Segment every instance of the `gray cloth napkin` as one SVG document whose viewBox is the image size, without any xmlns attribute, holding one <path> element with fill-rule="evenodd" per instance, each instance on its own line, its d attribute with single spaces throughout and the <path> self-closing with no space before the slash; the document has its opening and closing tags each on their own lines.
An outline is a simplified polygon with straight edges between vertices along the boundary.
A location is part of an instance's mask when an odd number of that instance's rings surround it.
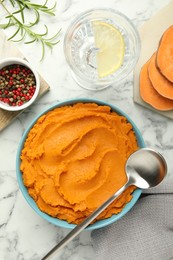
<svg viewBox="0 0 173 260">
<path fill-rule="evenodd" d="M 144 191 L 141 197 L 133 208 L 121 219 L 107 227 L 93 231 L 91 234 L 95 254 L 95 260 L 167 260 L 173 260 L 173 178 L 167 177 L 160 185 L 155 188 Z"/>
</svg>

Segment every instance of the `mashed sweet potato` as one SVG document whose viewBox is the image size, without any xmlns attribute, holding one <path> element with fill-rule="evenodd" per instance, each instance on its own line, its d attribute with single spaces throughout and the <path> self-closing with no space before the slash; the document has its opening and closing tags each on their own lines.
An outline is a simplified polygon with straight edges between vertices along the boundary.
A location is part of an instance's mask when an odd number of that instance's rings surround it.
<svg viewBox="0 0 173 260">
<path fill-rule="evenodd" d="M 41 210 L 54 217 L 68 221 L 70 223 L 79 223 L 94 210 L 121 187 L 126 181 L 126 176 L 124 167 L 127 159 L 130 154 L 138 149 L 136 138 L 131 124 L 127 122 L 126 118 L 111 111 L 110 107 L 98 105 L 94 103 L 78 104 L 61 107 L 53 110 L 40 117 L 29 133 L 23 148 L 21 156 L 21 171 L 23 175 L 23 181 L 29 192 Z M 129 187 L 124 193 L 101 214 L 97 219 L 107 218 L 120 212 L 126 204 L 132 197 L 132 193 L 135 187 Z"/>
</svg>

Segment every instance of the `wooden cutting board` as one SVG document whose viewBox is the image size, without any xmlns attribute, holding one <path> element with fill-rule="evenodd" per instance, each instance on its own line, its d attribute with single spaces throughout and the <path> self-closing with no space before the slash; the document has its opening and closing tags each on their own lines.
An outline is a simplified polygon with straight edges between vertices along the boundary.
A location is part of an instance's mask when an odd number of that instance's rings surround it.
<svg viewBox="0 0 173 260">
<path fill-rule="evenodd" d="M 139 87 L 139 77 L 141 68 L 146 61 L 151 57 L 153 53 L 157 50 L 160 39 L 163 33 L 169 26 L 173 25 L 173 1 L 172 1 L 157 13 L 139 29 L 139 31 L 141 39 L 141 51 L 139 59 L 136 67 L 134 73 L 134 101 L 137 103 L 162 115 L 170 118 L 173 119 L 173 110 L 169 111 L 160 111 L 153 108 L 148 104 L 143 101 L 140 96 Z"/>
<path fill-rule="evenodd" d="M 0 59 L 11 57 L 16 57 L 25 59 L 24 55 L 20 52 L 16 46 L 10 41 L 8 41 L 7 37 L 3 31 L 1 29 L 0 32 Z M 10 111 L 6 111 L 0 108 L 0 131 L 1 131 L 11 123 L 15 118 L 21 114 L 24 110 L 12 112 Z M 41 82 L 40 91 L 37 99 L 47 92 L 49 90 L 49 86 L 47 82 L 40 76 L 40 84 Z"/>
</svg>

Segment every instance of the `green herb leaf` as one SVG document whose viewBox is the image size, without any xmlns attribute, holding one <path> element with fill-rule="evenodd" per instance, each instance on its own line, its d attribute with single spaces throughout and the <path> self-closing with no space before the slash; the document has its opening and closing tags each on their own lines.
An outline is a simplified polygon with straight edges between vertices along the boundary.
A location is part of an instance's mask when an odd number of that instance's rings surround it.
<svg viewBox="0 0 173 260">
<path fill-rule="evenodd" d="M 45 54 L 45 47 L 48 47 L 52 49 L 54 45 L 55 45 L 60 42 L 59 38 L 57 41 L 57 39 L 60 35 L 60 30 L 51 37 L 44 38 L 48 35 L 49 31 L 47 26 L 45 25 L 44 24 L 45 28 L 44 32 L 40 33 L 37 33 L 31 28 L 36 25 L 40 22 L 40 19 L 41 13 L 45 13 L 47 15 L 55 16 L 56 1 L 52 7 L 47 7 L 48 0 L 45 0 L 44 4 L 36 4 L 29 0 L 9 0 L 9 2 L 14 10 L 15 11 L 11 11 L 7 8 L 4 0 L 0 0 L 0 4 L 6 12 L 6 14 L 5 18 L 7 21 L 6 23 L 0 24 L 0 28 L 5 29 L 9 28 L 10 27 L 14 27 L 14 33 L 10 36 L 8 40 L 13 40 L 11 41 L 17 42 L 24 41 L 25 44 L 30 44 L 35 42 L 39 42 L 40 43 L 42 47 L 42 51 L 41 60 L 44 58 Z M 26 10 L 35 15 L 35 19 L 26 24 L 25 22 L 26 14 L 25 10 Z M 25 36 L 29 36 L 32 40 L 25 41 Z M 20 37 L 18 37 L 19 35 L 20 33 Z M 20 18 L 19 16 L 20 13 Z M 17 37 L 18 39 L 15 38 Z"/>
</svg>

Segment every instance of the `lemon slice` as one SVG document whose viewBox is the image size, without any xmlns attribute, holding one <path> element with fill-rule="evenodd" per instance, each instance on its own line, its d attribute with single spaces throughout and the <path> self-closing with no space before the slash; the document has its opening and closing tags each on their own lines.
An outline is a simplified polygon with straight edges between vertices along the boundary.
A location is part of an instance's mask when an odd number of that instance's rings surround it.
<svg viewBox="0 0 173 260">
<path fill-rule="evenodd" d="M 92 26 L 93 26 L 94 36 L 96 48 L 98 48 L 98 51 L 96 55 L 97 65 L 98 74 L 99 78 L 105 77 L 111 74 L 112 74 L 122 65 L 124 57 L 125 47 L 124 39 L 122 35 L 119 30 L 110 24 L 109 24 L 105 22 L 97 21 L 93 21 Z"/>
</svg>

